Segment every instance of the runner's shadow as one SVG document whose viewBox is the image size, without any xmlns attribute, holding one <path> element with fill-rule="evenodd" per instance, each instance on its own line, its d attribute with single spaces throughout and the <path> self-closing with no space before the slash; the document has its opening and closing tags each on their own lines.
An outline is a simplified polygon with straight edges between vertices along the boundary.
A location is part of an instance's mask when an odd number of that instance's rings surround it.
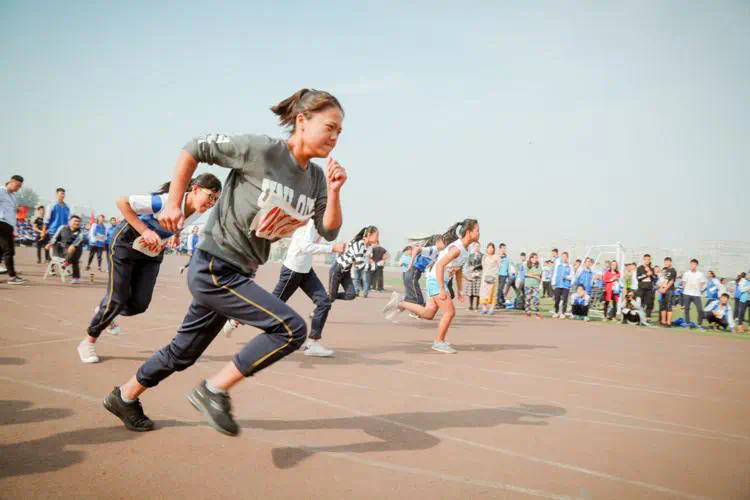
<svg viewBox="0 0 750 500">
<path fill-rule="evenodd" d="M 522 404 L 516 407 L 462 410 L 439 412 L 416 412 L 343 418 L 302 420 L 244 420 L 239 423 L 243 426 L 269 431 L 330 430 L 360 430 L 376 440 L 343 445 L 283 447 L 272 449 L 272 459 L 277 468 L 286 469 L 297 466 L 302 460 L 317 453 L 367 453 L 397 451 L 412 451 L 429 449 L 439 444 L 440 438 L 430 433 L 438 430 L 453 428 L 487 428 L 504 425 L 544 426 L 549 425 L 544 419 L 565 415 L 567 411 L 561 407 L 545 405 L 528 405 Z"/>
<path fill-rule="evenodd" d="M 138 437 L 141 433 L 132 432 L 121 426 L 85 429 L 55 434 L 44 438 L 6 445 L 0 445 L 0 478 L 26 475 L 56 471 L 83 462 L 86 456 L 85 451 L 68 449 L 72 446 L 80 446 L 104 444 L 131 439 Z"/>
<path fill-rule="evenodd" d="M 26 361 L 24 358 L 16 357 L 0 357 L 0 365 L 22 365 L 26 363 Z"/>
<path fill-rule="evenodd" d="M 62 408 L 38 408 L 30 409 L 34 404 L 28 401 L 12 400 L 2 400 L 0 403 L 0 425 L 8 425 L 30 423 L 35 423 L 65 418 L 74 414 L 73 410 Z"/>
</svg>

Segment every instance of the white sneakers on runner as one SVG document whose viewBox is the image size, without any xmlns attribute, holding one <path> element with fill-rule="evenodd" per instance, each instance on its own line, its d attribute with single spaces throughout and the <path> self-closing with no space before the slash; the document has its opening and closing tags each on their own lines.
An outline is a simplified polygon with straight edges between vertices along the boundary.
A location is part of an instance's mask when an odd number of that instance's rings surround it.
<svg viewBox="0 0 750 500">
<path fill-rule="evenodd" d="M 333 356 L 334 352 L 333 350 L 327 349 L 321 344 L 317 341 L 309 340 L 305 346 L 304 355 L 308 356 L 321 357 L 328 357 Z"/>
<path fill-rule="evenodd" d="M 454 354 L 458 352 L 447 342 L 442 342 L 434 341 L 432 345 L 432 349 L 439 352 L 443 353 Z"/>
<path fill-rule="evenodd" d="M 78 346 L 77 350 L 80 358 L 83 363 L 97 363 L 100 361 L 97 355 L 95 345 L 94 343 L 90 343 L 87 339 L 84 339 Z"/>
<path fill-rule="evenodd" d="M 232 333 L 234 329 L 238 328 L 241 324 L 235 320 L 230 319 L 229 318 L 223 327 L 222 330 L 226 338 L 231 338 Z"/>
<path fill-rule="evenodd" d="M 398 313 L 404 311 L 397 305 L 402 301 L 402 297 L 398 292 L 393 292 L 389 301 L 383 309 L 382 312 L 388 320 L 392 319 Z"/>
</svg>

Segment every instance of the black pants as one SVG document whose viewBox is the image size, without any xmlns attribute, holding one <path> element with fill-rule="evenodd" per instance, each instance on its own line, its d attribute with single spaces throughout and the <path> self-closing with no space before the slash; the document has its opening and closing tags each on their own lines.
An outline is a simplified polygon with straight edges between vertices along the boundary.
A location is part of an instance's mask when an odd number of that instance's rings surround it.
<svg viewBox="0 0 750 500">
<path fill-rule="evenodd" d="M 506 282 L 507 282 L 508 276 L 504 276 L 500 275 L 502 276 L 498 276 L 497 293 L 496 306 L 503 308 L 505 307 L 505 295 L 504 291 Z"/>
<path fill-rule="evenodd" d="M 571 311 L 574 316 L 584 316 L 584 317 L 588 316 L 589 310 L 589 306 L 580 304 L 573 304 L 571 307 Z"/>
<path fill-rule="evenodd" d="M 324 326 L 331 307 L 331 303 L 328 295 L 323 285 L 312 268 L 308 273 L 299 273 L 291 270 L 282 265 L 279 280 L 273 292 L 274 296 L 285 302 L 291 297 L 298 288 L 301 288 L 306 295 L 311 299 L 316 306 L 313 315 L 309 337 L 310 339 L 317 340 L 322 337 L 322 330 Z"/>
<path fill-rule="evenodd" d="M 518 293 L 514 301 L 514 308 L 519 309 L 523 309 L 525 302 L 525 286 L 522 280 L 518 288 Z M 566 301 L 567 304 L 567 298 Z"/>
<path fill-rule="evenodd" d="M 97 258 L 97 264 L 99 269 L 101 269 L 102 259 L 102 255 L 103 247 L 94 246 L 90 246 L 88 263 L 87 264 L 87 268 L 90 267 L 95 255 Z"/>
<path fill-rule="evenodd" d="M 652 314 L 654 306 L 655 295 L 653 287 L 645 287 L 637 289 L 637 296 L 641 298 L 641 302 L 644 306 L 646 316 L 650 318 Z"/>
<path fill-rule="evenodd" d="M 0 252 L 9 276 L 11 278 L 16 276 L 14 264 L 15 246 L 13 231 L 13 226 L 4 222 L 0 222 Z"/>
<path fill-rule="evenodd" d="M 83 253 L 83 249 L 80 247 L 75 247 L 73 252 L 69 252 L 69 247 L 64 246 L 58 242 L 53 247 L 53 252 L 55 255 L 64 259 L 72 265 L 72 278 L 76 279 L 80 278 L 80 259 Z M 62 272 L 62 270 L 58 268 L 58 272 Z"/>
<path fill-rule="evenodd" d="M 639 312 L 631 311 L 626 314 L 622 314 L 622 324 L 626 324 L 631 323 L 640 324 L 640 316 Z"/>
<path fill-rule="evenodd" d="M 613 293 L 610 300 L 606 300 L 606 296 L 605 296 L 603 308 L 603 317 L 610 319 L 614 319 L 617 311 L 617 304 L 619 299 L 619 295 Z M 612 307 L 608 315 L 608 308 L 611 302 Z"/>
<path fill-rule="evenodd" d="M 750 323 L 750 302 L 739 302 L 737 314 L 735 318 L 737 320 L 737 324 L 741 326 L 744 320 L 745 312 L 748 311 L 748 323 Z"/>
<path fill-rule="evenodd" d="M 451 278 L 446 284 L 446 288 L 449 293 L 451 300 L 455 299 L 455 293 L 453 287 L 453 278 Z"/>
<path fill-rule="evenodd" d="M 565 314 L 567 310 L 567 306 L 569 294 L 570 289 L 564 288 L 555 288 L 555 313 Z M 560 310 L 560 305 L 561 299 L 563 304 Z"/>
<path fill-rule="evenodd" d="M 425 307 L 425 301 L 420 284 L 420 279 L 422 275 L 422 271 L 413 267 L 410 271 L 404 273 L 404 280 L 406 291 L 404 301 L 417 304 Z"/>
<path fill-rule="evenodd" d="M 704 313 L 703 308 L 702 301 L 700 296 L 696 296 L 684 295 L 683 299 L 684 301 L 684 313 L 685 321 L 689 323 L 690 321 L 690 308 L 691 304 L 695 304 L 698 312 L 698 325 L 702 325 L 704 318 Z"/>
<path fill-rule="evenodd" d="M 262 288 L 248 275 L 232 265 L 201 250 L 195 250 L 188 274 L 188 281 L 193 300 L 185 317 L 176 335 L 169 344 L 158 351 L 140 367 L 136 375 L 137 381 L 145 387 L 153 387 L 176 371 L 181 371 L 194 364 L 220 331 L 229 318 L 244 324 L 264 330 L 244 346 L 232 359 L 235 366 L 243 375 L 250 376 L 290 354 L 302 345 L 307 335 L 307 327 L 303 319 L 285 303 Z"/>
<path fill-rule="evenodd" d="M 384 291 L 384 267 L 378 266 L 372 273 L 370 280 L 371 285 L 374 290 L 379 291 Z"/>
<path fill-rule="evenodd" d="M 357 295 L 351 275 L 351 271 L 350 269 L 343 271 L 339 263 L 335 261 L 329 271 L 329 299 L 332 304 L 336 299 L 347 300 L 351 300 L 355 299 Z M 338 291 L 340 286 L 344 288 L 344 292 L 342 293 Z"/>
<path fill-rule="evenodd" d="M 93 337 L 98 337 L 118 315 L 127 316 L 133 316 L 145 312 L 150 304 L 162 260 L 162 256 L 150 257 L 131 248 L 133 233 L 127 234 L 132 230 L 127 226 L 116 232 L 112 242 L 112 250 L 109 261 L 109 275 L 106 294 L 102 299 L 99 306 L 99 310 L 93 317 L 87 330 L 88 334 Z"/>
<path fill-rule="evenodd" d="M 543 298 L 546 297 L 551 297 L 554 295 L 553 294 L 550 281 L 544 281 L 543 284 Z"/>
<path fill-rule="evenodd" d="M 713 314 L 709 313 L 706 317 L 707 322 L 710 324 L 714 324 L 718 325 L 724 329 L 727 329 L 729 326 L 728 321 L 723 318 L 718 318 Z"/>
<path fill-rule="evenodd" d="M 37 259 L 38 263 L 42 263 L 42 252 L 44 252 L 45 262 L 49 262 L 51 260 L 49 250 L 45 248 L 50 239 L 49 235 L 45 235 L 44 239 L 39 239 L 36 241 L 37 255 Z"/>
</svg>

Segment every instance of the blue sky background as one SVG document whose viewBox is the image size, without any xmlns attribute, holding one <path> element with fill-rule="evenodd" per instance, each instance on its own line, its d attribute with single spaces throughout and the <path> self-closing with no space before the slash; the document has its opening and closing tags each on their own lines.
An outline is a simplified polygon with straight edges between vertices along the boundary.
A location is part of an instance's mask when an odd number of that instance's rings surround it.
<svg viewBox="0 0 750 500">
<path fill-rule="evenodd" d="M 273 2 L 162 2 L 158 3 L 1 2 L 0 62 L 6 76 L 0 80 L 0 140 L 6 177 L 20 172 L 44 198 L 51 199 L 58 184 L 67 187 L 69 202 L 113 214 L 115 196 L 147 192 L 169 179 L 180 148 L 191 137 L 205 133 L 282 135 L 268 107 L 302 87 L 325 88 L 338 96 L 346 109 L 344 132 L 334 155 L 351 175 L 343 191 L 345 222 L 342 235 L 348 238 L 365 223 L 381 227 L 381 242 L 395 251 L 408 233 L 440 231 L 454 221 L 472 215 L 480 220 L 484 242 L 503 240 L 518 248 L 573 238 L 632 244 L 688 244 L 697 239 L 746 240 L 750 190 L 750 2 L 371 2 Z M 209 167 L 223 179 L 225 169 Z"/>
</svg>

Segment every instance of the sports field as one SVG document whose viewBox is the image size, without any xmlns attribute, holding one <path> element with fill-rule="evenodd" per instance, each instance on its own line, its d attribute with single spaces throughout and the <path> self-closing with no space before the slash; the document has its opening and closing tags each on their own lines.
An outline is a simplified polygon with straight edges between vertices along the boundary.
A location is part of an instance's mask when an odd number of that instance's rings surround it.
<svg viewBox="0 0 750 500">
<path fill-rule="evenodd" d="M 0 286 L 0 498 L 137 498 L 394 499 L 495 498 L 750 499 L 750 341 L 730 335 L 699 335 L 686 331 L 545 319 L 535 320 L 507 311 L 488 318 L 461 308 L 447 338 L 459 352 L 451 356 L 429 350 L 437 324 L 400 317 L 398 324 L 387 323 L 379 313 L 389 293 L 335 304 L 322 341 L 337 352 L 335 358 L 311 358 L 297 352 L 252 378 L 233 391 L 234 414 L 243 427 L 240 437 L 225 437 L 203 423 L 183 394 L 225 363 L 255 331 L 243 326 L 229 339 L 218 337 L 195 366 L 171 377 L 141 398 L 158 429 L 149 433 L 130 433 L 100 403 L 114 385 L 124 382 L 152 352 L 168 342 L 187 309 L 191 296 L 177 270 L 185 258 L 166 257 L 150 310 L 135 318 L 121 318 L 122 336 L 104 334 L 97 346 L 101 364 L 81 365 L 76 350 L 94 306 L 104 293 L 105 274 L 74 289 L 54 278 L 42 283 L 43 266 L 35 265 L 32 250 L 22 249 L 17 259 L 28 286 Z M 258 282 L 271 289 L 277 277 L 278 265 L 270 264 L 259 272 Z M 313 306 L 300 291 L 290 302 L 304 316 Z"/>
</svg>

